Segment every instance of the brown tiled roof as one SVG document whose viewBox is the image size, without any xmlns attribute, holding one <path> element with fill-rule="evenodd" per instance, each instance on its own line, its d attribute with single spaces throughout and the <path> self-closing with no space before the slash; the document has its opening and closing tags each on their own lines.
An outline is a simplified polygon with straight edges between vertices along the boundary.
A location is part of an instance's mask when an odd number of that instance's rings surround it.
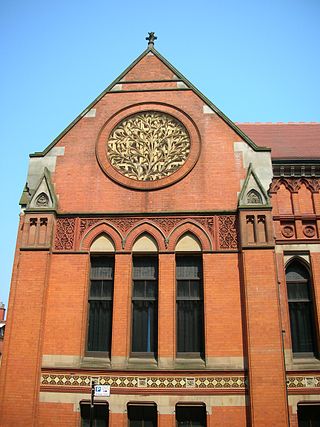
<svg viewBox="0 0 320 427">
<path fill-rule="evenodd" d="M 254 141 L 256 145 L 268 147 L 272 149 L 272 158 L 277 159 L 320 159 L 320 122 L 314 122 L 304 123 L 302 122 L 292 122 L 287 123 L 235 123 L 239 128 Z"/>
</svg>

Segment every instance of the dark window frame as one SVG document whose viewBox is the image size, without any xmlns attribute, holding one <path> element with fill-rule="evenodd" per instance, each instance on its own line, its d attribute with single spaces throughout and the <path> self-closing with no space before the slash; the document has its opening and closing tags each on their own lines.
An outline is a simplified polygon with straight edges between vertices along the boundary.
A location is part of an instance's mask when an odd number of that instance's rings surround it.
<svg viewBox="0 0 320 427">
<path fill-rule="evenodd" d="M 286 264 L 285 268 L 286 290 L 290 331 L 292 354 L 294 359 L 305 358 L 319 358 L 319 345 L 318 341 L 319 333 L 317 325 L 317 313 L 315 305 L 315 300 L 314 289 L 310 265 L 300 258 L 294 257 Z M 294 335 L 292 326 L 293 318 L 293 313 L 300 304 L 300 309 L 303 305 L 307 308 L 303 308 L 308 315 L 310 324 L 310 333 L 313 347 L 312 351 L 298 351 L 294 349 L 299 346 Z M 294 285 L 305 287 L 304 291 L 309 295 L 298 298 L 289 296 L 290 292 L 289 290 L 290 286 Z M 288 269 L 296 267 L 297 274 L 299 274 L 299 267 L 309 276 L 305 279 L 288 279 Z M 299 335 L 298 330 L 295 335 Z"/>
<path fill-rule="evenodd" d="M 90 423 L 90 401 L 88 400 L 82 400 L 79 402 L 80 410 L 80 423 L 81 427 L 89 427 Z M 108 426 L 109 424 L 109 403 L 106 401 L 95 401 L 94 404 L 94 409 L 99 408 L 100 410 L 104 408 L 106 409 L 104 418 L 100 418 L 94 419 L 93 426 L 94 427 L 98 427 L 96 422 L 95 421 L 99 420 L 101 421 L 100 425 L 104 427 Z M 88 415 L 84 418 L 83 415 Z"/>
<path fill-rule="evenodd" d="M 87 316 L 86 339 L 85 356 L 91 357 L 108 358 L 110 359 L 111 355 L 112 338 L 113 310 L 114 288 L 115 259 L 114 253 L 93 253 L 90 257 L 90 265 L 88 285 L 88 293 Z M 110 337 L 109 349 L 106 351 L 93 350 L 89 350 L 90 329 L 90 301 L 111 301 L 111 307 L 108 314 L 110 319 L 109 331 Z M 103 258 L 111 260 L 112 266 L 112 278 L 98 278 L 94 277 L 92 269 L 92 265 L 96 259 L 101 259 Z M 91 296 L 91 290 L 93 281 L 112 282 L 111 287 L 111 296 L 103 297 Z"/>
<path fill-rule="evenodd" d="M 316 427 L 320 426 L 320 402 L 318 401 L 305 401 L 307 402 L 302 402 L 298 403 L 297 408 L 297 416 L 298 426 L 301 427 Z"/>
<path fill-rule="evenodd" d="M 158 349 L 158 307 L 159 281 L 159 260 L 158 253 L 150 252 L 138 252 L 132 254 L 132 273 L 131 296 L 131 321 L 130 330 L 131 334 L 130 357 L 134 358 L 149 359 L 157 359 Z M 137 351 L 133 350 L 134 344 L 133 340 L 134 338 L 134 334 L 135 302 L 139 302 L 153 305 L 153 314 L 154 318 L 153 333 L 153 345 L 154 349 L 149 351 Z M 147 259 L 154 259 L 155 273 L 155 277 L 150 276 L 140 277 L 135 277 L 135 259 Z M 135 295 L 135 286 L 138 282 L 144 282 L 144 296 L 139 296 Z M 154 296 L 147 295 L 148 282 L 151 283 L 155 291 Z M 150 348 L 152 345 L 150 342 Z"/>
<path fill-rule="evenodd" d="M 176 295 L 175 301 L 176 307 L 176 357 L 183 359 L 204 359 L 205 355 L 205 327 L 204 304 L 204 291 L 203 268 L 203 260 L 202 253 L 196 252 L 177 252 L 175 259 L 175 271 L 176 285 L 175 289 Z M 198 303 L 199 307 L 200 323 L 198 327 L 199 329 L 199 351 L 182 351 L 179 348 L 179 316 L 178 312 L 179 308 L 179 301 L 184 302 Z M 184 258 L 196 259 L 198 260 L 199 270 L 199 276 L 198 278 L 187 276 L 189 277 L 178 277 L 177 270 L 179 259 L 186 259 Z M 199 295 L 189 296 L 178 296 L 179 281 L 189 281 L 189 293 L 191 293 L 191 282 L 196 280 L 199 284 Z"/>
<path fill-rule="evenodd" d="M 142 422 L 139 427 L 145 427 L 144 425 L 145 421 L 150 421 L 150 419 L 148 420 L 134 420 L 132 416 L 132 410 L 137 409 L 142 409 L 142 411 L 144 411 L 148 408 L 149 410 L 152 409 L 154 410 L 154 416 L 150 418 L 153 423 L 153 427 L 157 427 L 158 425 L 158 415 L 157 404 L 154 402 L 128 402 L 127 405 L 127 413 L 128 427 L 132 426 L 132 421 Z"/>
<path fill-rule="evenodd" d="M 198 421 L 202 422 L 201 427 L 207 427 L 207 412 L 205 403 L 201 402 L 178 402 L 175 406 L 175 416 L 176 426 L 179 427 L 179 425 L 188 426 L 192 427 L 194 424 L 191 422 L 193 421 L 197 422 L 196 426 L 199 426 Z M 186 418 L 192 418 L 192 413 L 195 408 L 197 408 L 199 412 L 199 416 L 197 421 L 189 419 Z M 186 412 L 185 417 L 183 417 L 183 414 L 178 412 L 183 412 L 183 408 Z M 185 418 L 185 420 L 179 420 L 179 418 Z M 183 424 L 180 424 L 179 421 L 183 422 Z M 188 422 L 188 424 L 185 423 Z"/>
</svg>

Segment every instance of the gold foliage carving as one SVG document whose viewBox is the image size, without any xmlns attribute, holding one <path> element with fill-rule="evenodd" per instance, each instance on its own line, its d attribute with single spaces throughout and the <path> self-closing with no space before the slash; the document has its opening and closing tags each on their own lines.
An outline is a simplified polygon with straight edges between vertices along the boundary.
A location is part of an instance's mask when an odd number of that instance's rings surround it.
<svg viewBox="0 0 320 427">
<path fill-rule="evenodd" d="M 127 177 L 139 181 L 155 181 L 165 177 L 169 176 L 175 172 L 185 163 L 190 151 L 190 137 L 184 125 L 170 115 L 160 112 L 149 111 L 135 114 L 126 118 L 117 125 L 112 132 L 107 143 L 107 153 L 110 163 L 118 172 Z"/>
</svg>

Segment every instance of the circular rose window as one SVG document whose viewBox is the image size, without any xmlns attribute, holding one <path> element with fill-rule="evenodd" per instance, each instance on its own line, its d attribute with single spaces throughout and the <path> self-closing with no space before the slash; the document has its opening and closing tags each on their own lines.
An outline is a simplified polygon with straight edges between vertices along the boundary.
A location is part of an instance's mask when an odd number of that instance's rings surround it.
<svg viewBox="0 0 320 427">
<path fill-rule="evenodd" d="M 129 108 L 112 117 L 105 125 L 101 131 L 97 143 L 97 155 L 100 165 L 108 176 L 123 185 L 142 190 L 150 190 L 170 185 L 185 176 L 192 168 L 198 159 L 200 147 L 200 142 L 198 132 L 193 123 L 184 113 L 169 106 L 157 105 L 158 109 L 147 109 L 141 105 Z M 172 111 L 174 115 L 168 114 Z M 150 107 L 155 105 L 150 103 Z"/>
<path fill-rule="evenodd" d="M 167 114 L 159 112 L 141 112 L 133 115 L 121 121 L 113 130 L 108 140 L 106 149 L 108 158 L 112 166 L 120 173 L 128 178 L 140 181 L 155 181 L 171 175 L 175 172 L 185 163 L 190 151 L 190 137 L 184 125 L 177 120 Z"/>
</svg>

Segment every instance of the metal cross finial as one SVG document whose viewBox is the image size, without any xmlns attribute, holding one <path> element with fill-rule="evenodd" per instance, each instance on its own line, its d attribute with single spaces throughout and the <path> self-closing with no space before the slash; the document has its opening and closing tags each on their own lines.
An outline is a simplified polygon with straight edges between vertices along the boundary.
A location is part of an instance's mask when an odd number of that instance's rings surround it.
<svg viewBox="0 0 320 427">
<path fill-rule="evenodd" d="M 154 32 L 148 32 L 149 36 L 145 38 L 147 39 L 145 40 L 148 40 L 148 47 L 153 47 L 154 45 L 154 41 L 158 38 L 156 37 Z"/>
</svg>

